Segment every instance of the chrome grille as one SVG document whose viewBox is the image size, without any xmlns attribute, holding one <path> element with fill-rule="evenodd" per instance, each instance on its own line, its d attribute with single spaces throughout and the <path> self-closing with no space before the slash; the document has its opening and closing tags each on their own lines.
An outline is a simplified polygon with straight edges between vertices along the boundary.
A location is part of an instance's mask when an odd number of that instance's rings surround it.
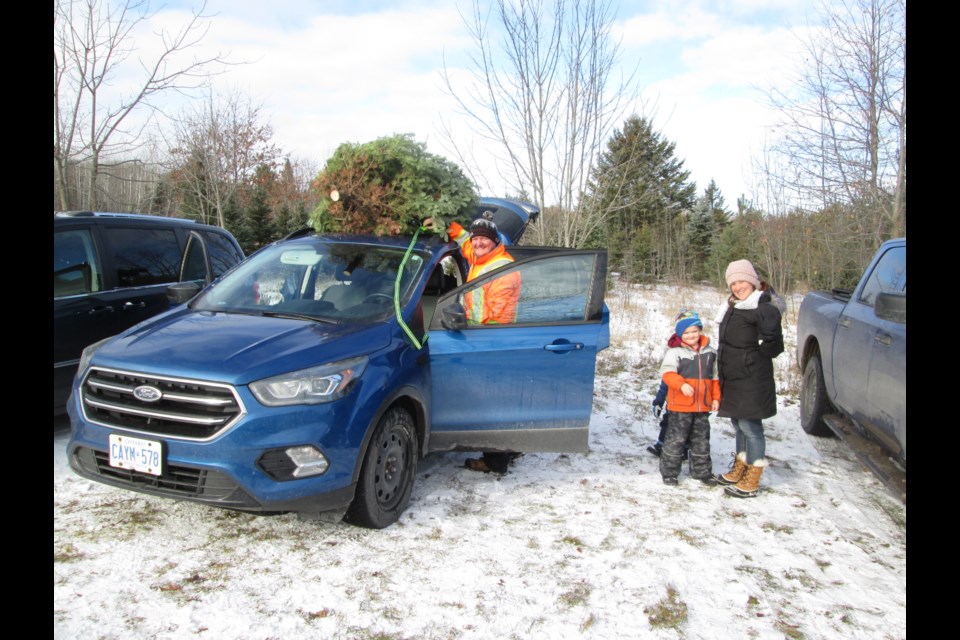
<svg viewBox="0 0 960 640">
<path fill-rule="evenodd" d="M 203 470 L 177 465 L 167 465 L 162 476 L 155 476 L 136 471 L 110 467 L 108 453 L 79 446 L 73 455 L 73 461 L 77 468 L 89 477 L 95 477 L 108 484 L 146 493 L 173 498 L 194 499 L 228 508 L 249 509 L 256 509 L 259 505 L 231 479 L 227 474 L 212 470 Z"/>
<path fill-rule="evenodd" d="M 196 440 L 210 439 L 230 426 L 244 414 L 244 408 L 236 392 L 230 385 L 194 380 L 149 375 L 94 367 L 87 375 L 81 388 L 84 414 L 88 420 L 106 426 L 149 434 Z M 144 386 L 160 400 L 146 401 L 139 399 L 135 392 Z"/>
</svg>

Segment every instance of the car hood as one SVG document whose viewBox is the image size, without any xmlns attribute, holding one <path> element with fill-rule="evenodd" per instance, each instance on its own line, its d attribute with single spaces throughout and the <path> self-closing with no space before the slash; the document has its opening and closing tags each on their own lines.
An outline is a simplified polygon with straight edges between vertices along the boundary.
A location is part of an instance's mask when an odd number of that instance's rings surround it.
<svg viewBox="0 0 960 640">
<path fill-rule="evenodd" d="M 141 324 L 117 336 L 98 350 L 91 362 L 96 366 L 177 377 L 220 381 L 232 384 L 242 384 L 280 374 L 375 352 L 390 344 L 391 322 L 361 325 L 331 324 L 294 319 L 194 310 L 180 308 Z"/>
</svg>

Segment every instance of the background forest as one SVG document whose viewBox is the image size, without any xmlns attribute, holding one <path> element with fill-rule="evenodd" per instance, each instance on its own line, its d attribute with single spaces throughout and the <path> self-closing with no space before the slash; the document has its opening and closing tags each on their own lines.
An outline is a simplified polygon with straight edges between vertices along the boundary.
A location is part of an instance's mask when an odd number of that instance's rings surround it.
<svg viewBox="0 0 960 640">
<path fill-rule="evenodd" d="M 766 146 L 754 160 L 754 193 L 723 195 L 714 182 L 696 185 L 672 142 L 654 127 L 654 113 L 644 113 L 642 91 L 630 78 L 613 74 L 620 47 L 611 34 L 617 5 L 605 0 L 499 0 L 482 12 L 479 1 L 462 8 L 476 92 L 468 99 L 454 96 L 473 122 L 472 134 L 496 145 L 505 192 L 482 195 L 524 199 L 542 207 L 540 222 L 524 239 L 527 243 L 609 248 L 611 269 L 633 282 L 722 283 L 724 266 L 733 259 L 751 258 L 778 291 L 851 286 L 881 241 L 906 234 L 906 0 L 849 0 L 819 7 L 816 18 L 820 27 L 804 45 L 803 61 L 785 89 L 769 93 L 766 99 L 779 118 Z M 326 158 L 293 158 L 274 141 L 270 115 L 240 91 L 215 92 L 208 80 L 230 68 L 227 56 L 188 56 L 202 39 L 210 16 L 200 6 L 178 30 L 160 34 L 162 45 L 134 58 L 133 33 L 152 15 L 145 1 L 56 0 L 54 30 L 54 210 L 86 209 L 185 217 L 230 229 L 248 253 L 297 229 L 316 223 L 312 215 L 326 195 L 318 187 Z M 479 163 L 453 131 L 446 131 L 444 155 L 471 176 Z M 136 61 L 136 89 L 121 95 L 106 89 L 116 76 L 128 78 Z M 171 92 L 195 97 L 174 114 L 159 108 Z M 455 84 L 445 72 L 442 79 L 452 94 Z M 503 38 L 490 40 L 491 24 Z"/>
</svg>

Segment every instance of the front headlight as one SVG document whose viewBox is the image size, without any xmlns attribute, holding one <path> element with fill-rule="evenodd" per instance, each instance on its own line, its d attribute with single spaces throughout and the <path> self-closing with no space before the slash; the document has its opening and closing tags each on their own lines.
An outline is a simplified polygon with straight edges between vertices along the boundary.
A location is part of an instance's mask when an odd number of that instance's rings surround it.
<svg viewBox="0 0 960 640">
<path fill-rule="evenodd" d="M 79 362 L 76 376 L 77 375 L 81 379 L 90 363 L 91 358 L 100 347 L 112 338 L 112 336 L 103 339 L 86 347 L 82 352 Z"/>
<path fill-rule="evenodd" d="M 256 398 L 263 404 L 269 406 L 282 406 L 302 404 L 316 404 L 334 401 L 344 396 L 351 387 L 351 383 L 361 376 L 368 362 L 368 357 L 360 357 L 319 366 L 250 383 L 249 388 Z"/>
</svg>

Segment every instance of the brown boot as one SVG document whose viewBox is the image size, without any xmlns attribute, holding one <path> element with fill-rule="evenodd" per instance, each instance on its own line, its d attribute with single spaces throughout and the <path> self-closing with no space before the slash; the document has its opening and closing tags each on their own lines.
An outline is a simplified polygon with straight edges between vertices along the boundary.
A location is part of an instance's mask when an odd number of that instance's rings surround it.
<svg viewBox="0 0 960 640">
<path fill-rule="evenodd" d="M 767 463 L 765 459 L 760 459 L 752 465 L 747 465 L 746 470 L 738 483 L 734 485 L 725 487 L 725 492 L 729 495 L 740 498 L 755 497 L 759 492 L 759 484 L 760 478 Z"/>
<path fill-rule="evenodd" d="M 724 474 L 718 474 L 716 478 L 718 485 L 733 485 L 739 482 L 742 478 L 747 468 L 746 459 L 746 452 L 739 452 L 735 457 L 731 470 Z"/>
</svg>

